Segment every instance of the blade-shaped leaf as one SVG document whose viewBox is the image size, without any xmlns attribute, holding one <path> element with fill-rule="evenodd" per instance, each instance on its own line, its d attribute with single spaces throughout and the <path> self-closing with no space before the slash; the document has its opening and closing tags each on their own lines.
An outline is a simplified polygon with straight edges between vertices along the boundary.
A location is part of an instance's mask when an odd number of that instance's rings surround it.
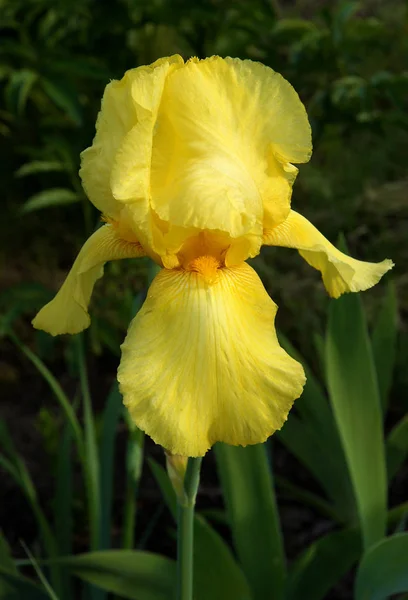
<svg viewBox="0 0 408 600">
<path fill-rule="evenodd" d="M 3 421 L 0 421 L 0 443 L 4 448 L 9 456 L 7 457 L 0 453 L 0 465 L 12 476 L 23 492 L 27 499 L 35 517 L 40 531 L 44 547 L 48 556 L 52 558 L 56 556 L 57 552 L 57 546 L 54 534 L 38 500 L 37 493 L 33 481 L 24 461 L 17 452 L 14 446 L 6 425 Z M 53 582 L 58 588 L 59 582 L 59 574 L 57 570 L 53 568 Z"/>
<path fill-rule="evenodd" d="M 81 125 L 83 119 L 82 108 L 79 101 L 77 92 L 67 81 L 60 78 L 55 78 L 48 77 L 40 79 L 45 92 L 55 105 L 59 107 L 77 126 Z"/>
<path fill-rule="evenodd" d="M 92 584 L 106 591 L 111 592 L 132 600 L 168 600 L 173 597 L 176 579 L 176 567 L 175 562 L 160 555 L 141 551 L 123 550 L 108 550 L 57 559 L 56 563 L 68 569 L 71 573 Z"/>
<path fill-rule="evenodd" d="M 318 510 L 323 515 L 328 517 L 336 522 L 340 522 L 341 520 L 330 503 L 319 495 L 291 482 L 287 479 L 281 476 L 276 475 L 275 478 L 276 484 L 282 495 L 290 499 Z"/>
<path fill-rule="evenodd" d="M 22 353 L 28 358 L 48 384 L 60 406 L 72 430 L 75 441 L 77 445 L 78 451 L 81 456 L 83 453 L 83 437 L 82 430 L 74 410 L 69 399 L 61 387 L 58 381 L 41 359 L 24 344 L 21 342 L 13 332 L 9 332 L 9 336 Z"/>
<path fill-rule="evenodd" d="M 372 334 L 372 344 L 380 394 L 381 401 L 384 413 L 387 410 L 389 394 L 391 388 L 395 363 L 397 334 L 397 304 L 395 288 L 391 283 L 388 288 L 382 308 L 375 323 Z"/>
<path fill-rule="evenodd" d="M 176 523 L 177 521 L 177 499 L 173 487 L 165 469 L 157 462 L 154 459 L 150 458 L 148 460 L 149 465 L 158 484 L 164 501 L 171 513 Z"/>
<path fill-rule="evenodd" d="M 386 506 L 386 479 L 381 405 L 373 357 L 361 300 L 358 294 L 346 294 L 342 297 L 331 301 L 326 343 L 328 384 L 332 406 L 346 456 L 355 494 L 365 547 L 369 546 L 379 540 L 385 534 Z"/>
<path fill-rule="evenodd" d="M 229 446 L 225 444 L 216 444 L 215 449 L 217 464 L 232 531 L 235 548 L 256 600 L 268 598 L 281 599 L 283 594 L 286 572 L 285 559 L 279 517 L 277 509 L 271 472 L 268 462 L 265 443 L 244 448 Z"/>
<path fill-rule="evenodd" d="M 72 190 L 64 188 L 51 188 L 38 193 L 32 196 L 22 205 L 20 212 L 24 214 L 41 209 L 52 207 L 72 204 L 81 201 L 81 196 Z"/>
<path fill-rule="evenodd" d="M 93 57 L 85 56 L 73 58 L 57 58 L 53 56 L 52 66 L 52 70 L 56 72 L 62 73 L 65 78 L 67 73 L 74 75 L 76 77 L 82 77 L 88 80 L 91 78 L 108 82 L 114 75 L 107 69 L 106 65 L 99 64 L 97 58 Z"/>
<path fill-rule="evenodd" d="M 389 481 L 391 481 L 398 471 L 398 470 L 408 455 L 408 415 L 405 415 L 394 427 L 389 434 L 386 441 L 387 462 L 388 476 Z"/>
<path fill-rule="evenodd" d="M 394 594 L 408 591 L 408 533 L 400 533 L 392 536 L 381 541 L 367 550 L 361 562 L 357 572 L 355 588 L 355 596 L 356 600 L 384 600 Z"/>
<path fill-rule="evenodd" d="M 115 444 L 117 429 L 122 409 L 122 399 L 118 387 L 117 381 L 115 380 L 107 398 L 102 420 L 102 430 L 100 444 L 100 486 L 101 508 L 100 535 L 100 545 L 101 549 L 110 549 L 110 543 L 113 490 L 114 488 Z"/>
<path fill-rule="evenodd" d="M 30 562 L 34 569 L 40 581 L 50 600 L 59 600 L 59 599 L 55 592 L 50 583 L 47 579 L 38 563 L 38 562 L 30 550 L 24 542 L 21 542 L 24 549 L 28 557 Z"/>
<path fill-rule="evenodd" d="M 100 542 L 101 506 L 100 473 L 100 467 L 97 443 L 96 438 L 96 429 L 88 376 L 87 366 L 84 348 L 84 343 L 82 334 L 78 334 L 73 342 L 76 343 L 76 357 L 79 373 L 80 384 L 83 406 L 84 434 L 84 459 L 83 466 L 84 470 L 89 524 L 90 546 L 90 550 L 98 550 Z M 106 596 L 106 592 L 91 585 L 89 589 L 89 595 L 91 600 L 105 600 Z"/>
<path fill-rule="evenodd" d="M 99 548 L 100 538 L 101 501 L 99 475 L 100 471 L 99 459 L 96 438 L 95 422 L 88 378 L 86 359 L 84 349 L 84 343 L 82 335 L 78 335 L 76 339 L 77 345 L 77 357 L 80 381 L 83 406 L 84 430 L 84 447 L 86 470 L 86 482 L 90 536 L 90 547 L 94 550 Z"/>
<path fill-rule="evenodd" d="M 72 458 L 71 454 L 72 444 L 72 432 L 68 424 L 64 428 L 58 454 L 56 481 L 54 523 L 59 553 L 63 555 L 69 555 L 72 550 L 72 476 Z"/>
<path fill-rule="evenodd" d="M 309 469 L 333 503 L 337 514 L 344 521 L 352 521 L 356 511 L 354 497 L 344 452 L 331 408 L 319 382 L 303 358 L 294 348 L 285 337 L 280 335 L 279 339 L 287 352 L 304 366 L 307 379 L 302 396 L 296 403 L 295 407 L 300 419 L 292 412 L 283 428 L 277 432 L 277 436 L 296 457 L 301 462 Z M 321 456 L 325 456 L 325 460 L 321 461 Z"/>
<path fill-rule="evenodd" d="M 358 559 L 361 552 L 361 544 L 359 531 L 353 529 L 330 533 L 319 539 L 311 545 L 307 549 L 294 564 L 290 573 L 285 600 L 298 600 L 305 597 L 309 600 L 323 600 L 332 587 L 346 574 Z"/>
<path fill-rule="evenodd" d="M 0 563 L 4 569 L 13 573 L 17 575 L 18 571 L 13 559 L 11 553 L 8 543 L 2 531 L 0 529 Z"/>
<path fill-rule="evenodd" d="M 278 437 L 292 454 L 305 466 L 320 484 L 327 496 L 332 501 L 334 510 L 340 521 L 348 521 L 352 519 L 354 512 L 354 500 L 347 469 L 338 468 L 335 454 L 330 453 L 330 444 L 325 448 L 324 440 L 309 422 L 301 420 L 296 414 L 290 414 L 288 420 L 278 433 Z M 326 460 L 321 460 L 324 455 Z M 341 500 L 345 500 L 343 506 Z"/>
<path fill-rule="evenodd" d="M 18 575 L 5 569 L 3 565 L 0 565 L 0 600 L 48 600 L 48 594 L 28 578 Z"/>
<path fill-rule="evenodd" d="M 234 558 L 229 548 L 222 538 L 208 523 L 202 516 L 196 514 L 194 526 L 195 543 L 194 554 L 194 599 L 199 600 L 237 600 L 253 600 L 250 589 L 244 574 Z"/>
<path fill-rule="evenodd" d="M 66 170 L 66 165 L 59 161 L 43 161 L 37 160 L 26 163 L 19 168 L 15 173 L 15 177 L 24 177 L 33 174 L 53 172 L 56 171 L 61 172 Z"/>
<path fill-rule="evenodd" d="M 127 409 L 123 407 L 124 418 L 128 428 L 127 454 L 126 457 L 126 482 L 125 499 L 123 509 L 122 542 L 123 549 L 130 549 L 134 547 L 134 541 L 136 517 L 137 505 L 137 497 L 139 489 L 143 465 L 145 435 L 133 422 Z"/>
<path fill-rule="evenodd" d="M 56 484 L 54 508 L 54 527 L 58 549 L 58 553 L 62 555 L 69 555 L 72 551 L 72 542 L 73 520 L 72 511 L 73 505 L 73 486 L 72 441 L 72 432 L 69 424 L 66 424 L 63 431 L 61 442 L 59 446 L 56 477 Z M 70 600 L 72 593 L 70 577 L 67 573 L 63 572 L 61 574 L 62 583 L 60 591 L 60 600 Z"/>
<path fill-rule="evenodd" d="M 7 105 L 10 111 L 17 115 L 21 115 L 24 112 L 25 106 L 31 90 L 38 77 L 37 73 L 28 69 L 21 69 L 21 70 L 13 72 L 10 77 L 5 92 L 5 97 Z"/>
</svg>

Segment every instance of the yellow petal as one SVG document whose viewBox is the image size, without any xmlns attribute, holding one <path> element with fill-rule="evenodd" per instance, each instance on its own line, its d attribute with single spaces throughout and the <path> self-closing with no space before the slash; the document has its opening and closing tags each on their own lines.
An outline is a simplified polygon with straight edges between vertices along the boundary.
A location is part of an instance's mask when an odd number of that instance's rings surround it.
<svg viewBox="0 0 408 600">
<path fill-rule="evenodd" d="M 270 156 L 268 163 L 268 178 L 264 178 L 263 187 L 259 187 L 263 200 L 264 211 L 263 220 L 263 225 L 264 229 L 272 228 L 281 223 L 287 218 L 290 212 L 290 205 L 292 193 L 292 188 L 298 172 L 298 169 L 289 163 L 283 165 L 276 160 L 273 156 Z"/>
<path fill-rule="evenodd" d="M 277 341 L 274 323 L 277 307 L 269 297 L 254 270 L 245 263 L 237 267 L 218 269 L 215 278 L 205 277 L 198 271 L 162 270 L 151 285 L 146 302 L 132 323 L 122 349 L 122 356 L 118 376 L 125 403 L 135 423 L 171 453 L 186 456 L 202 456 L 217 440 L 236 445 L 244 445 L 262 442 L 284 423 L 293 401 L 301 394 L 305 378 L 301 365 L 287 355 Z M 203 256 L 202 265 L 209 267 Z"/>
<path fill-rule="evenodd" d="M 311 151 L 311 137 L 306 112 L 298 96 L 289 83 L 271 69 L 258 63 L 236 59 L 214 57 L 201 61 L 191 61 L 167 78 L 159 111 L 152 158 L 152 206 L 162 219 L 178 225 L 220 230 L 228 233 L 233 237 L 244 235 L 258 226 L 263 217 L 263 202 L 267 203 L 271 222 L 277 224 L 285 219 L 290 209 L 290 191 L 282 164 L 286 168 L 290 161 L 303 162 L 309 159 Z"/>
<path fill-rule="evenodd" d="M 137 120 L 136 107 L 131 93 L 133 81 L 141 74 L 138 69 L 128 70 L 120 82 L 115 80 L 106 86 L 96 124 L 96 133 L 92 145 L 81 153 L 81 168 L 79 173 L 86 193 L 93 204 L 108 217 L 117 218 L 122 206 L 113 196 L 110 184 L 110 175 L 114 159 L 124 137 L 136 124 Z"/>
<path fill-rule="evenodd" d="M 152 145 L 152 133 L 165 79 L 172 66 L 181 66 L 184 60 L 177 55 L 172 57 L 160 59 L 151 65 L 129 70 L 120 81 L 113 81 L 106 86 L 96 125 L 96 133 L 92 146 L 84 151 L 81 156 L 82 162 L 80 173 L 85 191 L 93 204 L 107 216 L 117 219 L 122 206 L 121 201 L 129 196 L 148 200 L 145 196 L 148 176 L 146 172 Z M 133 150 L 134 156 L 126 153 Z M 121 173 L 121 163 L 124 169 Z"/>
<path fill-rule="evenodd" d="M 274 228 L 264 232 L 264 244 L 268 245 L 281 246 L 298 249 L 302 257 L 313 267 L 321 271 L 324 284 L 330 296 L 336 298 L 345 292 L 356 292 L 368 289 L 376 284 L 385 273 L 393 267 L 392 261 L 387 259 L 379 263 L 372 263 L 360 261 L 352 258 L 339 251 L 305 218 L 296 211 L 292 211 L 284 223 Z"/>
<path fill-rule="evenodd" d="M 103 266 L 106 261 L 119 259 L 136 257 L 145 255 L 139 243 L 133 243 L 122 240 L 118 237 L 112 225 L 105 225 L 100 228 L 86 241 L 60 290 L 52 301 L 42 308 L 32 322 L 34 327 L 48 332 L 53 335 L 68 333 L 73 334 L 77 333 L 88 327 L 90 323 L 90 318 L 88 312 L 88 306 L 95 282 L 103 275 Z"/>
<path fill-rule="evenodd" d="M 131 93 L 137 114 L 137 122 L 132 128 L 128 128 L 117 151 L 112 167 L 111 180 L 111 186 L 114 197 L 126 202 L 137 202 L 139 198 L 147 199 L 150 192 L 150 172 L 153 138 L 153 131 L 156 125 L 157 114 L 162 98 L 163 90 L 166 80 L 171 72 L 181 67 L 185 63 L 180 56 L 176 55 L 167 59 L 161 59 L 148 67 L 136 69 L 138 77 L 133 80 L 131 88 Z"/>
</svg>

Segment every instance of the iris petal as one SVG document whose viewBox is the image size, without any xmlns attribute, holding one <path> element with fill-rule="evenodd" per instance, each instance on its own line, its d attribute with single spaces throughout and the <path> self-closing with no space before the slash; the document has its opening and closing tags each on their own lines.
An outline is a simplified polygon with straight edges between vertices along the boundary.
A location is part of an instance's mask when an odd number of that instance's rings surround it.
<svg viewBox="0 0 408 600">
<path fill-rule="evenodd" d="M 351 258 L 338 250 L 305 218 L 295 211 L 291 211 L 287 219 L 280 225 L 272 229 L 265 229 L 264 234 L 264 244 L 298 249 L 302 257 L 313 267 L 321 272 L 324 284 L 330 296 L 336 298 L 346 292 L 356 292 L 368 289 L 376 284 L 386 272 L 393 267 L 392 261 L 387 259 L 379 263 L 364 262 Z"/>
<path fill-rule="evenodd" d="M 100 228 L 86 241 L 72 267 L 64 283 L 54 299 L 41 309 L 32 322 L 34 327 L 48 332 L 53 335 L 68 333 L 73 334 L 77 333 L 88 327 L 90 323 L 90 318 L 88 312 L 88 306 L 95 282 L 103 275 L 103 266 L 105 261 L 143 256 L 144 252 L 140 244 L 121 240 L 117 235 L 112 225 L 105 225 Z"/>
<path fill-rule="evenodd" d="M 189 456 L 202 456 L 217 440 L 236 445 L 244 445 L 262 442 L 284 423 L 294 399 L 300 396 L 305 379 L 302 366 L 286 354 L 277 341 L 274 323 L 277 307 L 269 297 L 256 273 L 246 263 L 236 267 L 218 269 L 215 279 L 209 284 L 200 273 L 181 270 L 162 270 L 151 285 L 146 302 L 132 323 L 122 349 L 122 356 L 118 377 L 125 402 L 135 423 L 171 453 Z"/>
<path fill-rule="evenodd" d="M 92 146 L 81 153 L 81 168 L 80 173 L 85 191 L 93 204 L 107 216 L 116 219 L 123 206 L 122 201 L 131 198 L 135 200 L 144 199 L 146 203 L 145 212 L 148 206 L 147 188 L 150 174 L 147 170 L 147 166 L 150 162 L 153 130 L 165 80 L 169 71 L 183 64 L 183 59 L 177 55 L 161 59 L 151 65 L 129 70 L 120 81 L 114 80 L 106 86 L 96 126 L 96 133 Z M 122 162 L 124 173 L 120 173 Z M 134 152 L 134 157 L 128 152 Z"/>
<path fill-rule="evenodd" d="M 162 219 L 177 225 L 222 230 L 235 238 L 250 232 L 257 233 L 262 220 L 264 205 L 267 205 L 268 218 L 272 226 L 282 222 L 289 214 L 291 186 L 286 170 L 291 167 L 289 161 L 304 162 L 309 159 L 311 151 L 310 128 L 305 110 L 298 96 L 289 83 L 271 69 L 255 62 L 227 58 L 213 57 L 202 61 L 191 60 L 181 69 L 172 72 L 167 78 L 158 115 L 152 155 L 152 207 Z"/>
</svg>

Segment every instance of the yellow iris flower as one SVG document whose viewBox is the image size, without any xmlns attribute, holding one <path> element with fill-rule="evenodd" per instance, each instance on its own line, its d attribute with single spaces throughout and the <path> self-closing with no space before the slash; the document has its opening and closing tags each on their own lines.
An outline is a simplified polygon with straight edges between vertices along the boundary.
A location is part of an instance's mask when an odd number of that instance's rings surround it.
<svg viewBox="0 0 408 600">
<path fill-rule="evenodd" d="M 133 321 L 123 345 L 118 377 L 125 404 L 136 424 L 172 454 L 201 457 L 217 440 L 238 446 L 262 442 L 283 425 L 294 400 L 300 396 L 305 380 L 302 366 L 279 347 L 274 324 L 277 308 L 266 292 L 258 276 L 245 260 L 258 254 L 263 244 L 296 248 L 309 264 L 321 271 L 326 290 L 335 298 L 344 292 L 364 290 L 374 285 L 393 264 L 388 260 L 375 264 L 357 261 L 339 252 L 311 223 L 290 208 L 290 197 L 297 170 L 292 163 L 308 162 L 311 154 L 311 131 L 303 104 L 289 83 L 270 68 L 248 60 L 214 57 L 203 60 L 192 59 L 185 63 L 178 55 L 156 61 L 150 66 L 129 70 L 120 81 L 112 81 L 105 89 L 92 146 L 83 152 L 80 175 L 90 200 L 103 214 L 106 223 L 86 241 L 59 293 L 35 316 L 34 327 L 56 334 L 76 333 L 89 326 L 88 306 L 94 284 L 102 274 L 105 261 L 147 255 L 163 267 L 151 285 L 145 303 Z"/>
</svg>

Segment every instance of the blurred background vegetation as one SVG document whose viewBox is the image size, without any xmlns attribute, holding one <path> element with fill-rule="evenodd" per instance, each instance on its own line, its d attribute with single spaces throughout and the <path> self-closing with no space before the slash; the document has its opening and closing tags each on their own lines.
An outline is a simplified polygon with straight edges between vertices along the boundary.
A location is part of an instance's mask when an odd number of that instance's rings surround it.
<svg viewBox="0 0 408 600">
<path fill-rule="evenodd" d="M 390 256 L 396 264 L 394 276 L 404 310 L 408 296 L 406 228 L 407 207 L 408 91 L 408 32 L 406 3 L 400 0 L 351 2 L 242 0 L 233 3 L 222 0 L 151 0 L 2 0 L 0 4 L 1 41 L 0 52 L 0 174 L 2 185 L 1 254 L 0 288 L 9 290 L 0 297 L 1 308 L 11 303 L 29 316 L 57 289 L 81 244 L 95 225 L 97 214 L 83 194 L 78 176 L 79 153 L 91 143 L 104 86 L 111 78 L 121 78 L 125 70 L 176 52 L 189 56 L 229 55 L 259 60 L 283 74 L 294 86 L 307 108 L 313 129 L 314 153 L 310 164 L 301 167 L 292 205 L 312 220 L 334 242 L 339 231 L 344 231 L 352 254 L 364 260 L 379 260 Z M 281 307 L 280 325 L 310 353 L 312 332 L 319 329 L 326 302 L 318 276 L 291 251 L 266 249 L 256 263 L 271 293 Z M 119 264 L 108 266 L 109 275 L 97 288 L 93 304 L 92 346 L 97 355 L 106 349 L 116 353 L 127 324 L 132 292 L 138 289 L 138 273 L 144 266 Z"/>
<path fill-rule="evenodd" d="M 408 186 L 408 4 L 402 0 L 325 1 L 321 0 L 150 0 L 0 0 L 0 173 L 1 185 L 0 252 L 0 295 L 1 331 L 13 328 L 19 336 L 55 372 L 64 388 L 75 393 L 73 343 L 69 338 L 54 339 L 31 328 L 30 318 L 59 288 L 77 252 L 98 221 L 98 215 L 83 193 L 78 175 L 80 151 L 90 145 L 104 87 L 110 79 L 121 78 L 125 70 L 174 53 L 202 58 L 214 54 L 258 60 L 278 71 L 293 84 L 307 108 L 313 131 L 314 153 L 310 164 L 302 166 L 294 190 L 292 205 L 310 219 L 334 243 L 343 230 L 352 256 L 375 262 L 387 257 L 397 264 L 390 276 L 396 284 L 399 312 L 399 330 L 397 360 L 386 427 L 390 428 L 407 409 L 408 369 L 408 340 L 406 319 L 408 306 L 407 246 Z M 20 450 L 29 458 L 29 466 L 46 493 L 51 464 L 56 451 L 61 422 L 48 401 L 49 392 L 32 367 L 23 360 L 10 340 L 3 338 L 0 362 L 0 384 L 4 400 L 2 410 Z M 318 373 L 322 371 L 319 353 L 328 301 L 318 275 L 294 251 L 268 248 L 253 263 L 280 309 L 277 324 Z M 92 303 L 92 324 L 87 338 L 91 381 L 96 409 L 101 408 L 113 378 L 135 297 L 142 298 L 146 285 L 148 262 L 141 260 L 107 264 L 105 277 L 96 287 Z M 374 324 L 384 289 L 379 286 L 364 295 L 363 300 L 370 322 Z M 21 504 L 13 485 L 6 482 L 3 520 L 11 503 Z M 17 539 L 32 522 L 22 515 L 10 528 L 11 537 Z M 297 472 L 299 465 L 284 457 L 281 463 Z"/>
</svg>

